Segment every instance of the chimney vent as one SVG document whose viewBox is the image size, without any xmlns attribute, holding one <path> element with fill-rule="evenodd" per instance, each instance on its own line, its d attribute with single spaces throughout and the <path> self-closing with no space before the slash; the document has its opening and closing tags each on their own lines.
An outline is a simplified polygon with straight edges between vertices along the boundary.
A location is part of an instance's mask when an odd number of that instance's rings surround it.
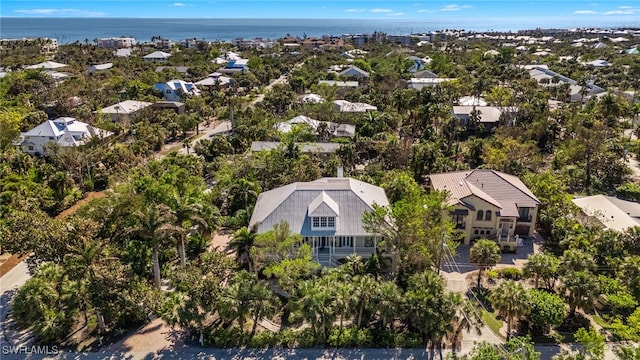
<svg viewBox="0 0 640 360">
<path fill-rule="evenodd" d="M 337 176 L 338 178 L 342 178 L 344 175 L 344 170 L 342 166 L 338 166 L 337 169 Z"/>
</svg>

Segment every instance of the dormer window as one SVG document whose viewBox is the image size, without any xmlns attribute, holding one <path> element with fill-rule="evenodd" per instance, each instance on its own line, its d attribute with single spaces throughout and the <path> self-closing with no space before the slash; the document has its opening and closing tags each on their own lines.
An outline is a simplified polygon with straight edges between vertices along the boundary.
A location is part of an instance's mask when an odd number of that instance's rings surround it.
<svg viewBox="0 0 640 360">
<path fill-rule="evenodd" d="M 336 219 L 339 215 L 339 209 L 338 205 L 327 193 L 323 191 L 311 202 L 308 208 L 308 215 L 311 219 L 311 226 L 312 230 L 335 230 L 336 226 Z"/>
<path fill-rule="evenodd" d="M 331 217 L 321 216 L 319 217 L 312 217 L 312 230 L 334 229 L 335 229 L 335 217 Z"/>
</svg>

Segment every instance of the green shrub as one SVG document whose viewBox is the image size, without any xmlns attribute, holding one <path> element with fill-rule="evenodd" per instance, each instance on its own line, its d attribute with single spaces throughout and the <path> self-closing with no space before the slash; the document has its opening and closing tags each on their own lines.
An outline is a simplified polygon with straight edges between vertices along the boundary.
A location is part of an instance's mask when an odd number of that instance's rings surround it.
<svg viewBox="0 0 640 360">
<path fill-rule="evenodd" d="M 313 332 L 311 328 L 306 328 L 302 330 L 294 333 L 296 340 L 296 347 L 313 347 L 322 344 L 322 340 L 317 337 Z"/>
<path fill-rule="evenodd" d="M 344 347 L 369 347 L 373 345 L 373 337 L 369 329 L 360 329 L 356 327 L 349 327 L 347 328 L 343 328 L 341 332 L 339 328 L 332 328 L 328 341 L 330 346 L 343 348 Z"/>
<path fill-rule="evenodd" d="M 380 329 L 376 329 L 371 331 L 373 338 L 373 347 L 390 348 L 416 348 L 422 346 L 422 341 L 420 337 L 417 333 L 410 333 L 405 330 L 401 331 L 397 330 Z"/>
<path fill-rule="evenodd" d="M 277 333 L 275 333 L 268 331 L 263 331 L 257 333 L 252 337 L 248 339 L 248 346 L 252 348 L 267 348 L 272 347 L 278 344 L 280 340 Z"/>
<path fill-rule="evenodd" d="M 206 345 L 210 345 L 214 347 L 220 347 L 224 348 L 237 347 L 241 346 L 245 344 L 245 337 L 242 332 L 240 328 L 236 327 L 233 327 L 225 329 L 216 329 L 209 333 L 210 334 L 204 333 L 204 341 Z"/>
<path fill-rule="evenodd" d="M 485 272 L 486 275 L 489 280 L 495 280 L 499 278 L 500 277 L 500 273 L 498 270 L 490 269 Z"/>
<path fill-rule="evenodd" d="M 619 198 L 632 201 L 640 201 L 640 184 L 635 183 L 631 182 L 628 182 L 616 188 L 616 194 Z"/>
<path fill-rule="evenodd" d="M 521 269 L 517 268 L 505 268 L 500 270 L 500 274 L 502 278 L 512 280 L 519 280 L 523 278 L 523 273 Z"/>
<path fill-rule="evenodd" d="M 188 257 L 194 257 L 198 255 L 204 251 L 208 243 L 208 239 L 206 237 L 199 235 L 189 236 L 186 245 L 186 252 Z"/>
<path fill-rule="evenodd" d="M 565 302 L 561 297 L 556 294 L 536 289 L 529 290 L 531 311 L 526 317 L 529 323 L 530 329 L 534 335 L 540 335 L 545 334 L 549 331 L 551 327 L 558 326 L 564 321 L 566 314 Z"/>
</svg>

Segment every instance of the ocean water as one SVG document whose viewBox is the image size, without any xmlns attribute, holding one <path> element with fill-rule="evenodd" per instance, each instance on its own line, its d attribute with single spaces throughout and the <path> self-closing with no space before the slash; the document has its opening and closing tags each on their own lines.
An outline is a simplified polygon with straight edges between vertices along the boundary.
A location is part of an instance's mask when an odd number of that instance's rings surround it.
<svg viewBox="0 0 640 360">
<path fill-rule="evenodd" d="M 561 21 L 557 18 L 483 18 L 463 19 L 456 21 L 448 19 L 414 20 L 391 19 L 386 20 L 340 19 L 177 19 L 91 18 L 33 18 L 5 17 L 0 19 L 0 38 L 46 37 L 55 38 L 62 44 L 108 37 L 134 37 L 140 42 L 149 41 L 154 35 L 177 41 L 189 38 L 204 39 L 208 41 L 230 41 L 237 38 L 251 39 L 258 37 L 269 39 L 279 39 L 289 34 L 295 36 L 314 36 L 380 32 L 396 35 L 400 35 L 446 29 L 461 29 L 477 31 L 513 31 L 539 28 L 566 28 L 586 26 L 615 27 L 634 25 L 619 23 L 603 24 L 597 25 L 593 24 Z"/>
</svg>

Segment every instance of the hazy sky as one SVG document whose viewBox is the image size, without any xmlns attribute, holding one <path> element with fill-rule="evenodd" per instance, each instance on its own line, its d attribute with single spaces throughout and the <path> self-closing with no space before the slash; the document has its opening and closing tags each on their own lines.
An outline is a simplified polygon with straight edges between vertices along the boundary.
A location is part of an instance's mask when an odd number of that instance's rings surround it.
<svg viewBox="0 0 640 360">
<path fill-rule="evenodd" d="M 0 6 L 0 16 L 5 17 L 132 17 L 155 18 L 340 18 L 363 19 L 417 19 L 452 18 L 456 19 L 498 17 L 549 17 L 584 18 L 593 19 L 595 24 L 615 19 L 619 19 L 629 23 L 640 23 L 640 1 L 609 0 L 591 1 L 564 0 L 548 1 L 523 1 L 519 0 L 501 1 L 478 0 L 458 1 L 372 0 L 368 1 L 358 0 L 327 1 L 309 0 L 270 1 L 264 0 L 227 0 L 223 1 L 203 0 L 158 1 L 154 0 L 123 0 L 101 1 L 91 0 L 55 1 L 2 0 Z"/>
</svg>

